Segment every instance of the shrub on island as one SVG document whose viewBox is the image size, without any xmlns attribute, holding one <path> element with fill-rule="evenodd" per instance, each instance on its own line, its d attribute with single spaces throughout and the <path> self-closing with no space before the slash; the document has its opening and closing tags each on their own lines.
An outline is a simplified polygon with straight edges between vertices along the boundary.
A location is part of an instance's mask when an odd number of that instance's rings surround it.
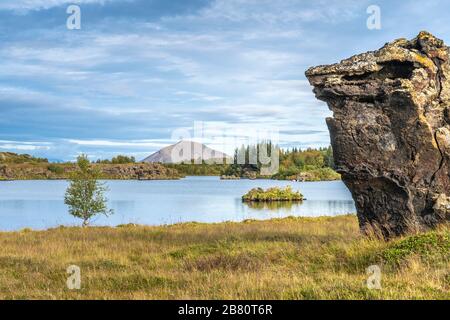
<svg viewBox="0 0 450 320">
<path fill-rule="evenodd" d="M 305 200 L 302 194 L 297 191 L 293 191 L 291 187 L 289 186 L 283 188 L 275 187 L 265 190 L 261 188 L 255 188 L 251 190 L 242 197 L 243 202 L 260 202 L 283 201 L 301 201 Z"/>
</svg>

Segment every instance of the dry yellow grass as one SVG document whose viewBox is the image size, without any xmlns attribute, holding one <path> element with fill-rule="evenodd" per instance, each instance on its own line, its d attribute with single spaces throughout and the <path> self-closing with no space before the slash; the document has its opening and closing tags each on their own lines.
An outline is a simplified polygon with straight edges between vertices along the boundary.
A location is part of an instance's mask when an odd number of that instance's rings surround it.
<svg viewBox="0 0 450 320">
<path fill-rule="evenodd" d="M 248 221 L 241 223 L 201 224 L 194 223 L 160 227 L 125 226 L 114 228 L 59 228 L 43 231 L 24 230 L 20 232 L 0 233 L 0 298 L 5 299 L 449 299 L 450 276 L 449 251 L 449 237 L 450 227 L 446 226 L 436 232 L 398 240 L 389 243 L 361 238 L 354 215 L 331 218 L 290 218 L 267 221 Z M 366 285 L 366 267 L 377 263 L 382 269 L 382 290 L 369 290 Z M 69 290 L 66 285 L 68 265 L 77 265 L 81 268 L 82 290 Z"/>
</svg>

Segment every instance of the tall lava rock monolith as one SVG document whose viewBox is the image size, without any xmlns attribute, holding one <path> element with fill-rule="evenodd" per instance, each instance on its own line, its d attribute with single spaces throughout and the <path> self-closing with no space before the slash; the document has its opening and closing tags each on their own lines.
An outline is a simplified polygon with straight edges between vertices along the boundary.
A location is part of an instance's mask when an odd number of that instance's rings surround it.
<svg viewBox="0 0 450 320">
<path fill-rule="evenodd" d="M 337 169 L 351 191 L 356 204 L 360 226 L 363 231 L 375 230 L 387 238 L 433 227 L 450 219 L 450 187 L 449 170 L 450 148 L 450 71 L 449 50 L 441 40 L 426 32 L 422 32 L 413 40 L 400 39 L 387 44 L 381 50 L 356 55 L 337 64 L 310 68 L 306 73 L 318 99 L 325 101 L 333 112 L 333 118 L 327 118 Z"/>
</svg>

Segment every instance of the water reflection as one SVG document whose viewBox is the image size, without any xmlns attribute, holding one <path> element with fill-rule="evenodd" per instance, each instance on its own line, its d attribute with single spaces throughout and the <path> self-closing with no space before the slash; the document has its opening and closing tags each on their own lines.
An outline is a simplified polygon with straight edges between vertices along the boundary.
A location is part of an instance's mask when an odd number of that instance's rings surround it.
<svg viewBox="0 0 450 320">
<path fill-rule="evenodd" d="M 252 209 L 259 210 L 274 210 L 287 209 L 291 210 L 296 208 L 300 206 L 303 202 L 297 201 L 273 201 L 271 202 L 243 202 L 244 204 L 245 205 Z"/>
</svg>

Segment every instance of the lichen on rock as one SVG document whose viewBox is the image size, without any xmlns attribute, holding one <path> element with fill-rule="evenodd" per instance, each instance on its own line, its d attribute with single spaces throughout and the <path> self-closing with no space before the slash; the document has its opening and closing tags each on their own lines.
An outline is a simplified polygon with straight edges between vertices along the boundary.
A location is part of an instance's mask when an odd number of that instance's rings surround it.
<svg viewBox="0 0 450 320">
<path fill-rule="evenodd" d="M 441 40 L 426 32 L 421 32 L 417 37 L 409 41 L 405 39 L 396 40 L 375 51 L 356 55 L 337 64 L 313 67 L 306 71 L 306 75 L 314 89 L 317 98 L 326 102 L 333 113 L 333 118 L 327 118 L 337 170 L 352 193 L 356 206 L 361 229 L 365 232 L 378 229 L 385 238 L 435 227 L 450 219 L 450 180 L 449 175 L 450 151 L 450 71 L 449 50 Z"/>
</svg>

